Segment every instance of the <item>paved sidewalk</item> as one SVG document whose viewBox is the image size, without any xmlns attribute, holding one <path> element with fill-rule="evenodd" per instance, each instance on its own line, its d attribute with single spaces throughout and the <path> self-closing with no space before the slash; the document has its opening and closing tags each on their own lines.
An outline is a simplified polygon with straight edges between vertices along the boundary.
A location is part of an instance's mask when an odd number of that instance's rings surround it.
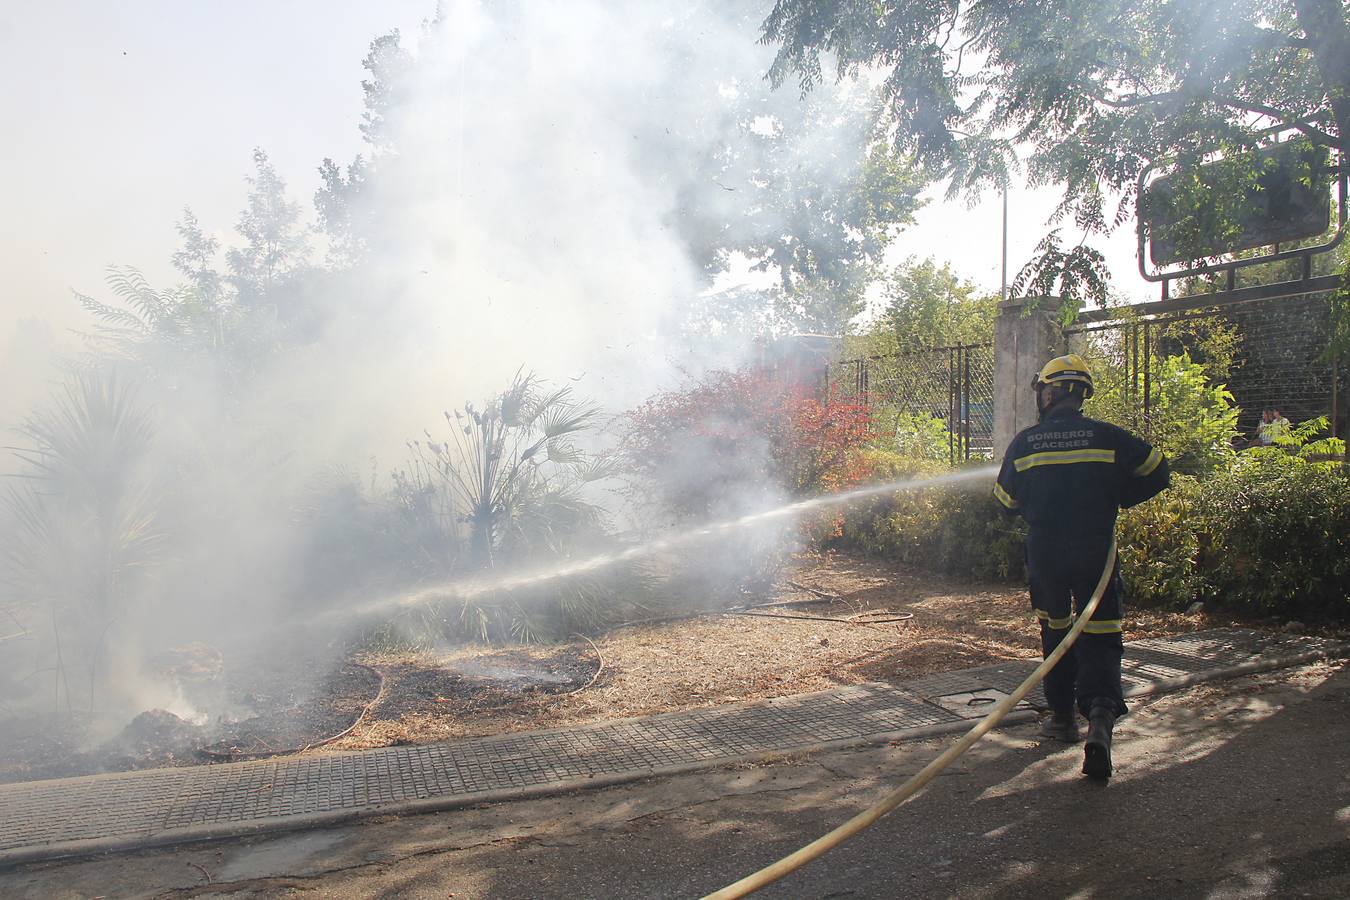
<svg viewBox="0 0 1350 900">
<path fill-rule="evenodd" d="M 271 760 L 113 774 L 0 786 L 0 866 L 38 859 L 326 824 L 360 817 L 438 809 L 609 784 L 768 756 L 959 731 L 1018 685 L 1035 666 L 1032 660 L 926 677 L 900 685 L 872 683 L 792 697 L 578 727 L 463 740 L 449 743 L 342 753 L 316 753 Z M 1135 696 L 1214 678 L 1350 653 L 1350 645 L 1318 638 L 1225 629 L 1128 644 L 1125 665 L 1126 691 Z M 1044 701 L 1038 689 L 1009 719 L 1028 718 Z"/>
</svg>

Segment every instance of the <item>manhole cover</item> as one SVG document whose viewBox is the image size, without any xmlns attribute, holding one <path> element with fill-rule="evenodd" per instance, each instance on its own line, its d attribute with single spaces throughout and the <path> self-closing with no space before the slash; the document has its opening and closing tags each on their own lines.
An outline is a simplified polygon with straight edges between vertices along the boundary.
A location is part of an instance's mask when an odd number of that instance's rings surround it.
<svg viewBox="0 0 1350 900">
<path fill-rule="evenodd" d="M 995 705 L 1009 697 L 1007 693 L 994 689 L 981 689 L 979 690 L 951 694 L 933 698 L 932 702 L 945 709 L 963 718 L 974 719 L 983 717 L 993 710 Z M 1016 708 L 1028 708 L 1024 700 Z"/>
</svg>

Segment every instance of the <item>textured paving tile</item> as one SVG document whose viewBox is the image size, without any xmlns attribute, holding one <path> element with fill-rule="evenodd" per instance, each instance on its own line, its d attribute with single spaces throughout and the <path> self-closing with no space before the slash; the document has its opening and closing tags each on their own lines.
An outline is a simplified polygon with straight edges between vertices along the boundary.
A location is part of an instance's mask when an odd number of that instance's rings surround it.
<svg viewBox="0 0 1350 900">
<path fill-rule="evenodd" d="M 958 718 L 896 685 L 872 684 L 772 701 L 607 723 L 581 728 L 490 737 L 442 744 L 98 776 L 0 786 L 0 850 L 109 837 L 131 838 L 198 826 L 224 826 L 439 798 L 466 797 L 506 789 L 523 789 L 601 776 L 640 774 L 667 767 L 726 759 L 954 721 Z"/>
<path fill-rule="evenodd" d="M 656 769 L 733 759 L 759 753 L 789 751 L 822 743 L 960 722 L 963 718 L 934 702 L 944 696 L 982 690 L 1011 692 L 1036 665 L 1027 660 L 927 677 L 901 686 L 873 682 L 807 695 L 565 729 L 461 740 L 451 743 L 107 775 L 0 786 L 0 852 L 99 839 L 135 840 L 190 829 L 280 822 L 293 817 L 372 809 L 419 800 L 450 800 L 512 789 L 529 789 L 599 777 L 638 776 Z M 1291 635 L 1265 635 L 1230 629 L 1128 644 L 1125 668 L 1127 688 L 1222 668 L 1260 658 L 1334 648 L 1334 642 Z M 1043 706 L 1039 689 L 1028 699 Z"/>
</svg>

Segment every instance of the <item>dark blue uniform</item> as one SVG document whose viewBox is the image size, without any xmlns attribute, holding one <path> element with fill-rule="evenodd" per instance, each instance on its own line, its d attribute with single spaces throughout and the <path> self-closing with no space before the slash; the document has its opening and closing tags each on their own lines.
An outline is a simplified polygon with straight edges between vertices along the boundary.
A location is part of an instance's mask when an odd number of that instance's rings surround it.
<svg viewBox="0 0 1350 900">
<path fill-rule="evenodd" d="M 1019 433 L 1009 446 L 993 492 L 1004 508 L 1022 516 L 1028 523 L 1027 556 L 1032 606 L 1041 626 L 1043 651 L 1046 656 L 1057 646 L 1092 595 L 1105 563 L 1119 511 L 1153 497 L 1169 485 L 1169 467 L 1161 452 L 1118 426 L 1088 418 L 1068 405 L 1051 409 L 1040 423 Z M 1121 682 L 1123 597 L 1118 562 L 1101 602 L 1073 648 L 1045 679 L 1044 690 L 1052 710 L 1071 711 L 1075 700 L 1085 716 L 1096 698 L 1108 698 L 1115 703 L 1117 715 L 1125 714 Z"/>
</svg>

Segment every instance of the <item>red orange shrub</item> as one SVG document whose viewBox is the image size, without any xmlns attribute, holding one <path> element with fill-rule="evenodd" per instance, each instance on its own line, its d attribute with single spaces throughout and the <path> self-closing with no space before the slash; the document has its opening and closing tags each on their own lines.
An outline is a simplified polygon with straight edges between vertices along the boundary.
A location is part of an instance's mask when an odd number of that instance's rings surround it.
<svg viewBox="0 0 1350 900">
<path fill-rule="evenodd" d="M 865 480 L 871 472 L 866 456 L 860 452 L 872 435 L 868 408 L 831 392 L 824 396 L 807 386 L 774 378 L 763 371 L 716 371 L 682 389 L 661 393 L 628 415 L 623 451 L 630 470 L 680 518 L 701 518 L 725 512 L 739 512 L 770 495 L 792 499 L 846 489 Z"/>
</svg>

